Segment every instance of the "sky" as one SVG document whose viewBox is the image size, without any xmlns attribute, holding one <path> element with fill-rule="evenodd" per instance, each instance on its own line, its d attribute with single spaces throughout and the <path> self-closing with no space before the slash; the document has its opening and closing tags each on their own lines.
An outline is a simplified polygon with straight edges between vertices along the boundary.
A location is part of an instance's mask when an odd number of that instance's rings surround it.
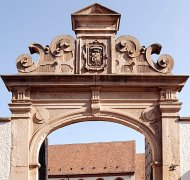
<svg viewBox="0 0 190 180">
<path fill-rule="evenodd" d="M 142 45 L 148 46 L 154 43 L 160 43 L 162 46 L 161 54 L 170 54 L 174 59 L 174 63 L 173 74 L 178 75 L 190 75 L 190 59 L 189 57 L 190 47 L 189 43 L 190 39 L 190 13 L 189 9 L 190 5 L 190 1 L 186 0 L 161 0 L 157 1 L 149 0 L 129 0 L 95 0 L 67 0 L 32 0 L 34 1 L 19 0 L 15 1 L 7 0 L 1 2 L 0 7 L 0 42 L 0 55 L 0 74 L 17 74 L 16 63 L 15 65 L 16 59 L 19 55 L 29 53 L 28 46 L 31 42 L 36 42 L 44 46 L 50 43 L 55 36 L 63 34 L 75 36 L 75 35 L 71 27 L 71 13 L 79 10 L 93 3 L 99 3 L 121 14 L 121 19 L 119 32 L 117 33 L 117 37 L 124 35 L 131 35 L 135 37 L 140 41 Z M 68 126 L 66 130 L 74 128 L 77 136 L 79 132 L 83 132 L 86 128 L 90 128 L 88 132 L 93 128 L 101 129 L 99 127 L 107 128 L 106 132 L 111 135 L 105 139 L 108 140 L 119 140 L 119 138 L 114 139 L 116 134 L 126 134 L 126 140 L 132 133 L 130 131 L 127 133 L 120 133 L 119 127 L 124 128 L 120 125 L 108 123 L 100 124 L 91 124 L 86 123 L 86 126 L 82 124 Z M 8 106 L 11 99 L 11 95 L 7 90 L 2 81 L 0 81 L 0 117 L 10 117 L 10 112 Z M 190 87 L 190 81 L 189 79 L 179 96 L 180 101 L 183 102 L 182 108 L 180 112 L 180 116 L 190 116 L 189 108 L 190 102 L 190 97 L 189 93 Z M 92 138 L 92 135 L 85 134 L 83 138 L 87 136 Z M 65 143 L 69 138 L 65 135 Z M 97 141 L 103 139 L 103 138 L 97 138 Z M 139 138 L 142 142 L 143 137 Z M 73 133 L 71 137 L 75 137 Z"/>
</svg>

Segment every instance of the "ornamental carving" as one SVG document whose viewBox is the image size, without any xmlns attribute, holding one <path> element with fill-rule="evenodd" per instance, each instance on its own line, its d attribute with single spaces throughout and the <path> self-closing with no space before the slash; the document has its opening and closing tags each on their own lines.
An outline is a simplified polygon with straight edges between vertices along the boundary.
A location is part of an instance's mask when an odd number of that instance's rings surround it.
<svg viewBox="0 0 190 180">
<path fill-rule="evenodd" d="M 25 54 L 19 56 L 16 61 L 18 71 L 21 73 L 52 73 L 75 74 L 82 74 L 88 72 L 103 72 L 109 74 L 114 74 L 112 73 L 121 74 L 170 74 L 174 64 L 173 59 L 171 56 L 164 54 L 159 56 L 157 63 L 151 58 L 152 54 L 156 54 L 159 55 L 162 47 L 158 44 L 152 44 L 147 48 L 141 45 L 137 39 L 131 36 L 126 36 L 124 35 L 116 39 L 114 44 L 108 37 L 105 38 L 96 36 L 96 39 L 85 37 L 81 44 L 81 40 L 75 42 L 72 36 L 66 35 L 62 35 L 54 38 L 52 42 L 44 47 L 39 44 L 35 43 L 29 45 L 29 49 L 31 54 L 39 54 L 39 59 L 34 62 L 31 55 Z M 79 69 L 83 69 L 82 71 Z M 107 71 L 103 70 L 107 69 Z"/>
<path fill-rule="evenodd" d="M 64 73 L 73 74 L 74 72 L 75 49 L 75 41 L 71 36 L 65 35 L 61 35 L 63 36 L 58 36 L 54 38 L 50 45 L 51 46 L 47 45 L 45 48 L 39 44 L 34 43 L 29 45 L 29 49 L 31 54 L 35 54 L 36 52 L 39 56 L 39 59 L 35 62 L 33 61 L 31 56 L 27 54 L 24 54 L 18 57 L 16 61 L 18 71 L 21 73 L 39 73 L 37 72 L 44 73 Z"/>
<path fill-rule="evenodd" d="M 116 58 L 115 62 L 116 66 L 116 73 L 133 74 L 140 74 L 144 73 L 149 74 L 155 73 L 154 74 L 160 73 L 165 74 L 171 73 L 172 67 L 173 69 L 173 63 L 174 65 L 173 59 L 170 55 L 164 54 L 159 56 L 158 61 L 155 63 L 151 56 L 152 54 L 156 54 L 159 55 L 161 51 L 161 47 L 162 48 L 160 44 L 154 44 L 150 45 L 147 49 L 145 46 L 141 46 L 138 40 L 135 38 L 131 36 L 124 36 L 126 35 L 119 37 L 116 41 Z"/>
<path fill-rule="evenodd" d="M 159 55 L 162 48 L 163 47 L 159 44 L 153 44 L 149 46 L 146 50 L 146 57 L 147 61 L 152 68 L 158 72 L 166 74 L 166 73 L 170 73 L 173 67 L 174 63 L 173 59 L 170 55 L 164 54 L 159 56 L 157 63 L 154 63 L 154 62 L 151 57 L 152 54 L 156 54 Z"/>
<path fill-rule="evenodd" d="M 136 72 L 135 67 L 136 69 L 136 59 L 140 54 L 141 46 L 137 39 L 131 36 L 120 36 L 116 41 L 116 52 L 117 50 L 116 59 L 116 72 L 121 73 L 131 73 Z"/>
<path fill-rule="evenodd" d="M 132 75 L 151 74 L 159 75 L 170 74 L 174 64 L 172 56 L 166 54 L 160 55 L 161 49 L 162 48 L 160 44 L 153 44 L 147 47 L 141 45 L 139 41 L 134 37 L 128 35 L 124 35 L 117 38 L 115 36 L 118 29 L 119 17 L 117 14 L 116 17 L 117 21 L 113 21 L 106 16 L 100 19 L 96 22 L 93 22 L 89 19 L 79 19 L 85 17 L 81 16 L 78 20 L 78 15 L 74 14 L 73 17 L 73 27 L 76 34 L 76 40 L 69 35 L 61 35 L 54 38 L 50 44 L 44 47 L 37 43 L 33 43 L 29 45 L 30 54 L 39 54 L 39 59 L 33 62 L 32 55 L 24 54 L 18 57 L 16 62 L 19 73 L 48 74 L 99 74 L 115 74 Z M 153 54 L 159 55 L 157 61 L 154 61 L 152 57 Z M 109 24 L 109 26 L 105 28 L 105 23 Z"/>
<path fill-rule="evenodd" d="M 104 70 L 106 66 L 106 58 L 107 60 L 106 53 L 106 45 L 103 43 L 101 43 L 97 40 L 90 42 L 86 44 L 85 42 L 84 47 L 83 54 L 85 61 L 85 68 L 88 70 L 97 71 Z"/>
<path fill-rule="evenodd" d="M 150 123 L 150 124 L 155 123 L 158 119 L 159 121 L 160 115 L 160 114 L 159 110 L 157 106 L 150 106 L 148 107 L 142 111 L 142 112 L 141 116 L 144 121 Z"/>
<path fill-rule="evenodd" d="M 38 124 L 42 124 L 49 120 L 49 113 L 47 109 L 43 107 L 36 107 L 35 109 L 36 111 L 34 115 L 34 119 L 33 117 L 34 123 Z"/>
</svg>

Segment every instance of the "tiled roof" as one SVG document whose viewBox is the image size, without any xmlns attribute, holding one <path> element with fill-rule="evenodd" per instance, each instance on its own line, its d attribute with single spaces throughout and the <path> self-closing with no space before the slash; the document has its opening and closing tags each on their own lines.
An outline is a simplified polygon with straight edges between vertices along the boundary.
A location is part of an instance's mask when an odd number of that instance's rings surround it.
<svg viewBox="0 0 190 180">
<path fill-rule="evenodd" d="M 144 180 L 145 178 L 145 155 L 144 153 L 142 154 L 136 154 L 135 161 L 135 180 Z"/>
<path fill-rule="evenodd" d="M 80 144 L 58 145 L 52 145 L 48 147 L 48 175 L 67 175 L 96 174 L 119 173 L 133 173 L 135 170 L 135 141 L 130 141 L 126 142 L 118 142 L 98 143 Z"/>
</svg>

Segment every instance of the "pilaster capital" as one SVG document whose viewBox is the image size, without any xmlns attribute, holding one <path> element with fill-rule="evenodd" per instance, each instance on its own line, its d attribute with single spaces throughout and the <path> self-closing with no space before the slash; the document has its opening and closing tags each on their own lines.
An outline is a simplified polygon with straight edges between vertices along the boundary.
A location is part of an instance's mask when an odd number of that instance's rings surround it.
<svg viewBox="0 0 190 180">
<path fill-rule="evenodd" d="M 170 103 L 166 102 L 160 102 L 159 104 L 159 108 L 161 113 L 161 117 L 164 118 L 164 117 L 167 118 L 174 118 L 179 117 L 179 116 L 178 112 L 180 111 L 182 103 L 180 102 L 174 102 Z"/>
<path fill-rule="evenodd" d="M 10 111 L 12 112 L 12 116 L 11 119 L 23 119 L 30 118 L 30 114 L 32 109 L 32 103 L 30 102 L 13 102 L 15 103 L 10 103 L 9 106 Z"/>
</svg>

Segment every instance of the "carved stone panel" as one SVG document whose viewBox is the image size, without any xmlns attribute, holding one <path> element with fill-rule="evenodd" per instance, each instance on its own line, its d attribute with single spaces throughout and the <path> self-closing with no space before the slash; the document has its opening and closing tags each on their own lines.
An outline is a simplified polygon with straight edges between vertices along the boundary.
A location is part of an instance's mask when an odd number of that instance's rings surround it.
<svg viewBox="0 0 190 180">
<path fill-rule="evenodd" d="M 110 46 L 109 42 L 110 43 L 109 39 L 99 37 L 96 39 L 95 39 L 91 37 L 86 38 L 86 36 L 81 42 L 80 46 L 79 55 L 78 64 L 80 64 L 78 68 L 79 68 L 79 72 L 84 73 L 98 73 L 103 74 L 108 73 L 110 66 L 110 58 L 108 62 L 108 57 L 110 57 L 110 52 L 109 54 Z"/>
<path fill-rule="evenodd" d="M 39 44 L 34 43 L 29 45 L 29 49 L 32 54 L 36 53 L 39 54 L 39 59 L 34 63 L 30 55 L 24 54 L 17 58 L 17 68 L 20 73 L 44 73 L 81 74 L 110 74 L 114 73 L 119 74 L 167 74 L 171 73 L 173 66 L 173 61 L 172 57 L 166 54 L 160 55 L 155 63 L 151 56 L 153 54 L 159 55 L 162 48 L 160 44 L 153 44 L 146 48 L 140 45 L 139 41 L 135 37 L 123 35 L 115 40 L 115 36 L 109 35 L 105 36 L 93 34 L 87 36 L 83 34 L 83 35 L 77 37 L 76 43 L 72 37 L 68 35 L 63 35 L 55 37 L 51 43 L 51 44 L 44 47 Z"/>
<path fill-rule="evenodd" d="M 85 68 L 88 70 L 96 71 L 103 70 L 105 69 L 106 65 L 105 53 L 106 49 L 105 45 L 102 43 L 97 42 L 99 41 L 95 41 L 92 43 L 87 44 L 89 45 L 85 45 L 86 49 L 85 47 L 84 57 L 85 56 L 86 63 L 85 64 Z M 85 53 L 86 51 L 87 53 L 86 55 Z"/>
<path fill-rule="evenodd" d="M 147 107 L 147 108 L 143 110 L 142 115 L 141 113 L 143 121 L 150 123 L 150 124 L 155 123 L 159 120 L 161 116 L 160 117 L 160 113 L 157 106 L 153 106 L 153 105 L 149 107 Z"/>
<path fill-rule="evenodd" d="M 173 67 L 173 58 L 170 56 L 166 54 L 160 55 L 156 64 L 150 55 L 155 54 L 159 55 L 162 48 L 160 44 L 153 44 L 146 48 L 145 47 L 140 45 L 139 41 L 135 38 L 131 36 L 129 36 L 123 35 L 116 40 L 116 57 L 115 61 L 116 67 L 116 73 L 123 74 L 154 74 L 162 73 L 164 74 L 171 73 L 171 71 Z"/>
<path fill-rule="evenodd" d="M 50 45 L 51 46 L 47 45 L 45 48 L 39 44 L 34 43 L 29 45 L 29 49 L 31 53 L 32 54 L 36 53 L 39 54 L 39 59 L 35 62 L 33 62 L 32 58 L 30 55 L 24 54 L 18 57 L 16 62 L 17 64 L 17 68 L 20 73 L 63 73 L 72 74 L 74 73 L 75 53 L 75 41 L 71 36 L 67 35 L 62 35 L 54 38 Z"/>
</svg>

